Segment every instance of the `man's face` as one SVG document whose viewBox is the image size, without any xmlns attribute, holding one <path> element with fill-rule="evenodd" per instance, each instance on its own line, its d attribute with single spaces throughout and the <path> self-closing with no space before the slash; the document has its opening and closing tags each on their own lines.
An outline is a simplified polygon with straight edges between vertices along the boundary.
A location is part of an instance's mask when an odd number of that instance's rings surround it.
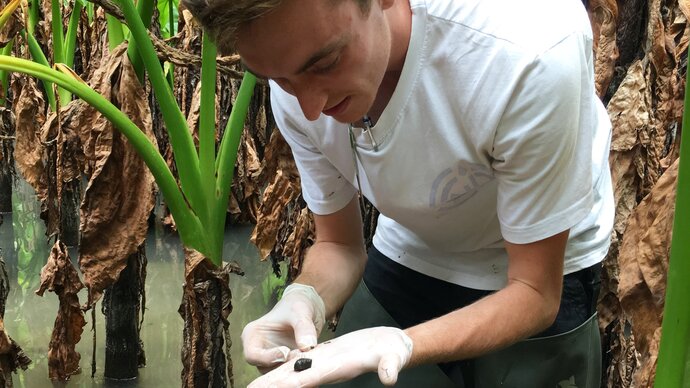
<svg viewBox="0 0 690 388">
<path fill-rule="evenodd" d="M 316 120 L 323 113 L 344 123 L 358 121 L 371 107 L 389 63 L 391 40 L 389 26 L 382 9 L 390 5 L 390 1 L 373 0 L 369 13 L 365 16 L 355 1 L 347 0 L 336 2 L 321 0 L 286 0 L 282 5 L 238 31 L 237 49 L 246 67 L 252 72 L 260 76 L 272 79 L 283 89 L 297 98 L 305 117 L 310 120 Z"/>
</svg>

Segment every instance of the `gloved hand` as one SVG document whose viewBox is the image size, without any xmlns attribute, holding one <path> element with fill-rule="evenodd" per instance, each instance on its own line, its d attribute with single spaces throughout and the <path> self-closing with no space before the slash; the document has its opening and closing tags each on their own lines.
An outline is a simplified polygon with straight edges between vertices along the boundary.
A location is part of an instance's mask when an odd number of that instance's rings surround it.
<svg viewBox="0 0 690 388">
<path fill-rule="evenodd" d="M 324 384 L 346 381 L 366 372 L 378 371 L 379 380 L 385 385 L 394 385 L 397 381 L 399 371 L 409 362 L 412 352 L 412 340 L 400 329 L 389 327 L 373 327 L 349 333 L 318 345 L 312 350 L 305 352 L 293 351 L 290 355 L 290 361 L 253 381 L 248 388 L 278 388 L 313 387 Z M 308 358 L 312 360 L 311 368 L 298 372 L 294 370 L 294 365 L 298 358 Z"/>
<path fill-rule="evenodd" d="M 301 284 L 293 283 L 286 288 L 281 299 L 270 312 L 257 320 L 248 324 L 244 329 L 241 337 L 247 362 L 258 367 L 263 372 L 287 360 L 290 350 L 295 349 L 307 350 L 316 345 L 318 337 L 325 323 L 325 304 L 313 287 Z"/>
</svg>

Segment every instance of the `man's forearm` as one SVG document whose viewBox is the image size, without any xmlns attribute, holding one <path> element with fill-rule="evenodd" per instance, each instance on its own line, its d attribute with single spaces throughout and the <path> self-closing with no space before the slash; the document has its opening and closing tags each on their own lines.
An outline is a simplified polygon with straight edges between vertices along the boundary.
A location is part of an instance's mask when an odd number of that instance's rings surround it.
<svg viewBox="0 0 690 388">
<path fill-rule="evenodd" d="M 324 301 L 326 308 L 326 319 L 332 317 L 352 294 L 362 276 L 366 260 L 366 255 L 362 247 L 358 247 L 325 241 L 321 242 L 317 241 L 307 252 L 300 275 L 296 278 L 294 282 L 313 286 Z"/>
<path fill-rule="evenodd" d="M 508 283 L 505 288 L 470 305 L 433 320 L 405 330 L 413 340 L 414 348 L 411 363 L 416 364 L 457 360 L 475 357 L 511 344 L 545 329 L 554 321 L 559 309 L 562 288 L 563 258 L 569 231 L 564 231 L 543 240 L 527 244 L 514 244 L 505 242 L 509 258 Z"/>
<path fill-rule="evenodd" d="M 544 330 L 552 323 L 558 306 L 553 307 L 553 303 L 546 300 L 538 293 L 523 283 L 512 283 L 503 289 L 478 301 L 473 304 L 440 317 L 404 330 L 414 342 L 414 348 L 410 365 L 453 361 L 475 357 L 506 346 Z"/>
</svg>

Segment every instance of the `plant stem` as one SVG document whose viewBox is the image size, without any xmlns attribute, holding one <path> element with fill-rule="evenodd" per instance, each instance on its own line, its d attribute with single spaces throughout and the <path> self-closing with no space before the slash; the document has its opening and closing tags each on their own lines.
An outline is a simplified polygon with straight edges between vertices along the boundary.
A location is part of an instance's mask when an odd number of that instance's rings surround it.
<svg viewBox="0 0 690 388">
<path fill-rule="evenodd" d="M 69 22 L 68 28 L 65 39 L 65 44 L 63 56 L 66 64 L 69 68 L 74 68 L 74 59 L 76 52 L 76 42 L 78 27 L 83 6 L 80 0 L 75 0 Z"/>
<path fill-rule="evenodd" d="M 214 207 L 212 201 L 207 200 L 211 198 L 214 198 L 215 184 L 215 145 L 216 141 L 215 137 L 216 129 L 215 95 L 216 91 L 216 56 L 217 52 L 216 47 L 210 40 L 207 34 L 203 34 L 202 43 L 201 93 L 200 109 L 199 116 L 199 149 L 200 169 L 201 179 L 203 186 L 204 195 L 207 199 L 203 220 L 209 220 Z M 211 230 L 209 234 L 214 235 L 218 232 L 222 234 L 222 231 Z"/>
<path fill-rule="evenodd" d="M 64 63 L 64 53 L 65 49 L 64 44 L 64 36 L 61 5 L 61 0 L 51 0 L 51 22 L 53 53 L 53 64 Z M 71 93 L 62 88 L 57 87 L 61 105 L 66 106 L 71 100 Z"/>
<path fill-rule="evenodd" d="M 244 129 L 244 125 L 256 82 L 256 77 L 246 70 L 234 105 L 231 112 L 220 147 L 216 169 L 216 181 L 215 200 L 216 208 L 212 213 L 213 219 L 211 229 L 216 230 L 223 230 L 227 211 L 227 206 L 229 199 L 231 185 L 241 136 Z M 221 259 L 213 262 L 217 265 L 220 265 Z M 222 244 L 221 247 L 215 249 L 222 249 Z"/>
<path fill-rule="evenodd" d="M 51 67 L 39 44 L 33 34 L 27 34 L 25 30 L 21 30 L 20 34 L 27 42 L 31 56 L 34 62 L 49 68 Z M 42 82 L 51 111 L 56 111 L 56 101 L 52 83 L 42 78 Z"/>
<path fill-rule="evenodd" d="M 9 84 L 9 73 L 3 69 L 0 73 L 0 83 L 2 86 L 2 96 L 0 96 L 0 106 L 6 106 L 6 97 L 8 92 Z M 5 47 L 0 50 L 0 54 L 5 55 L 10 55 L 14 45 L 14 38 L 12 38 Z"/>
<path fill-rule="evenodd" d="M 120 4 L 125 18 L 142 57 L 167 127 L 182 190 L 192 209 L 196 213 L 205 206 L 201 188 L 202 187 L 199 166 L 199 160 L 194 143 L 185 120 L 168 86 L 153 45 L 148 36 L 145 28 L 131 0 L 122 0 Z"/>
<path fill-rule="evenodd" d="M 110 51 L 114 50 L 118 46 L 124 41 L 124 35 L 123 31 L 122 26 L 119 20 L 112 16 L 106 13 L 107 30 L 108 38 L 108 43 Z"/>
<path fill-rule="evenodd" d="M 39 0 L 30 0 L 29 6 L 29 10 L 28 21 L 27 29 L 30 35 L 34 35 L 34 31 L 39 19 L 39 9 L 40 5 Z"/>
<path fill-rule="evenodd" d="M 128 48 L 128 56 L 133 66 L 139 82 L 143 85 L 145 77 L 145 69 L 143 60 L 139 54 L 137 42 L 130 40 Z M 145 28 L 148 29 L 152 20 L 155 4 L 155 0 L 139 0 L 137 3 L 137 10 Z"/>
</svg>

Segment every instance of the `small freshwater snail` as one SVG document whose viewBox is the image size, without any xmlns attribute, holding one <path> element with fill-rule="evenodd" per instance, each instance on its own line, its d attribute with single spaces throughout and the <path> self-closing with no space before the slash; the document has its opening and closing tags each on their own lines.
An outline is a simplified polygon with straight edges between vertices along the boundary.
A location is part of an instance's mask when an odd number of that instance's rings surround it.
<svg viewBox="0 0 690 388">
<path fill-rule="evenodd" d="M 301 358 L 297 360 L 296 361 L 294 365 L 294 370 L 298 372 L 308 369 L 312 366 L 312 359 L 308 358 Z"/>
</svg>

